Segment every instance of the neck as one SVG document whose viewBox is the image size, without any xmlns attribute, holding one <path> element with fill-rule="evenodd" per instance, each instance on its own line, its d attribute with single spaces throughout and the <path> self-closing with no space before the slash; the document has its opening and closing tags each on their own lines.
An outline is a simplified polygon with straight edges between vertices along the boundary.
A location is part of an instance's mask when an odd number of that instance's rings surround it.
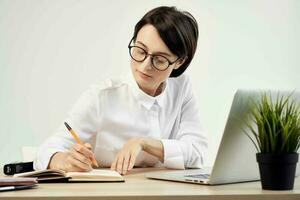
<svg viewBox="0 0 300 200">
<path fill-rule="evenodd" d="M 151 89 L 147 88 L 143 88 L 139 86 L 141 90 L 142 90 L 147 94 L 154 97 L 159 95 L 160 93 L 161 95 L 163 84 L 162 82 L 159 86 Z"/>
</svg>

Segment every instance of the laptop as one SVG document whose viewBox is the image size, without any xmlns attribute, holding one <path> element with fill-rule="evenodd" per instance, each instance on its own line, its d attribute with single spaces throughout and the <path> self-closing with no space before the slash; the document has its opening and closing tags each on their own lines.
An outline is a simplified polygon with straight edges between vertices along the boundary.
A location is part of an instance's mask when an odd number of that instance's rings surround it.
<svg viewBox="0 0 300 200">
<path fill-rule="evenodd" d="M 251 99 L 257 101 L 260 99 L 262 92 L 266 92 L 271 95 L 272 100 L 275 101 L 278 94 L 281 95 L 288 96 L 292 94 L 291 99 L 295 100 L 300 103 L 300 91 L 250 90 L 240 90 L 235 93 L 224 131 L 214 164 L 211 169 L 197 169 L 177 170 L 157 172 L 151 172 L 146 174 L 146 178 L 173 181 L 185 182 L 199 184 L 215 185 L 222 184 L 256 181 L 260 179 L 258 165 L 256 161 L 256 150 L 253 144 L 243 131 L 248 129 L 243 121 L 248 119 Z"/>
</svg>

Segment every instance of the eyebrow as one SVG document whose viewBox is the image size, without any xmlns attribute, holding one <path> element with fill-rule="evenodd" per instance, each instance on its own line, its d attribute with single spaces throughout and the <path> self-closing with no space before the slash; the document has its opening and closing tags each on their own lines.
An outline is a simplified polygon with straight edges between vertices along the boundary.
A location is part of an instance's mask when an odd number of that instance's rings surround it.
<svg viewBox="0 0 300 200">
<path fill-rule="evenodd" d="M 171 57 L 173 56 L 169 54 L 169 53 L 157 51 L 158 52 L 152 52 L 155 54 L 165 55 L 166 56 Z M 148 47 L 140 41 L 137 41 L 135 42 L 140 44 L 148 50 Z"/>
</svg>

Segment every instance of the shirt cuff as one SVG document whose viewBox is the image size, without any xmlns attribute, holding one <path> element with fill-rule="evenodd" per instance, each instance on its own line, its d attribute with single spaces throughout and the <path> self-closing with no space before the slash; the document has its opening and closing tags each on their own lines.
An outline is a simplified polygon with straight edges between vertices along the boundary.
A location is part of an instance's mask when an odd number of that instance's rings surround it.
<svg viewBox="0 0 300 200">
<path fill-rule="evenodd" d="M 182 153 L 181 146 L 181 141 L 175 140 L 165 139 L 160 140 L 162 141 L 164 149 L 164 163 L 163 163 L 166 168 L 177 169 L 185 169 L 184 164 L 183 151 Z"/>
<path fill-rule="evenodd" d="M 37 170 L 43 170 L 47 169 L 48 166 L 51 158 L 56 152 L 60 152 L 56 149 L 49 149 L 45 152 L 41 153 L 39 153 L 34 161 L 34 169 Z"/>
</svg>

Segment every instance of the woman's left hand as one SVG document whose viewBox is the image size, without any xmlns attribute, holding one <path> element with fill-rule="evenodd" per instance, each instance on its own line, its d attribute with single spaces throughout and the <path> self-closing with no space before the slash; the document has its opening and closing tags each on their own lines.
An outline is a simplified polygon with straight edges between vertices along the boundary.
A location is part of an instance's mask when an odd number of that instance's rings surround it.
<svg viewBox="0 0 300 200">
<path fill-rule="evenodd" d="M 136 160 L 137 155 L 142 151 L 143 147 L 143 140 L 140 138 L 133 138 L 128 141 L 118 153 L 115 159 L 111 165 L 111 170 L 114 170 L 123 175 L 124 175 L 133 168 L 134 165 Z"/>
</svg>

